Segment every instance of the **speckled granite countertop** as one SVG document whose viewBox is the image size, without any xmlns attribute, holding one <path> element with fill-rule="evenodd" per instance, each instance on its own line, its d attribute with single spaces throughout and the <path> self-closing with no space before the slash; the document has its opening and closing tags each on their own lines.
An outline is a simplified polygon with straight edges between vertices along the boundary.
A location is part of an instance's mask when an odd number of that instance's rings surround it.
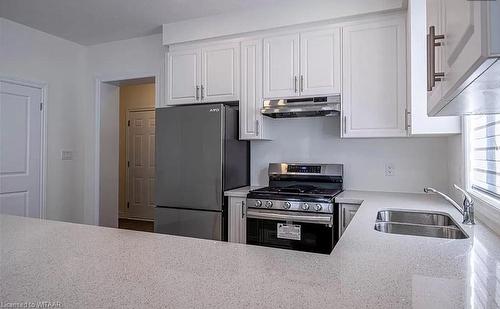
<svg viewBox="0 0 500 309">
<path fill-rule="evenodd" d="M 331 255 L 325 255 L 124 230 L 0 215 L 0 301 L 4 303 L 34 301 L 60 302 L 64 308 L 330 308 L 450 308 L 476 307 L 495 308 L 500 302 L 500 238 L 490 230 L 479 224 L 474 227 L 463 227 L 471 238 L 464 240 L 451 240 L 380 233 L 373 230 L 376 211 L 386 208 L 438 210 L 448 212 L 460 223 L 459 213 L 441 199 L 421 194 L 376 193 L 347 191 L 339 199 L 363 201 L 362 205 Z"/>
</svg>

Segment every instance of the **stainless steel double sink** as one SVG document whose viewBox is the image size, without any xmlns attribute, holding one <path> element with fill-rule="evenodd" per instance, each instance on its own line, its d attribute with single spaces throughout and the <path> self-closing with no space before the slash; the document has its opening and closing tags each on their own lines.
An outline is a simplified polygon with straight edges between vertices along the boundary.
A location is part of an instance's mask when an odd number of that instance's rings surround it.
<svg viewBox="0 0 500 309">
<path fill-rule="evenodd" d="M 375 230 L 386 233 L 429 237 L 453 239 L 465 239 L 469 237 L 461 228 L 448 214 L 437 212 L 424 212 L 413 210 L 403 210 L 387 209 L 387 210 L 378 211 L 375 226 Z"/>
</svg>

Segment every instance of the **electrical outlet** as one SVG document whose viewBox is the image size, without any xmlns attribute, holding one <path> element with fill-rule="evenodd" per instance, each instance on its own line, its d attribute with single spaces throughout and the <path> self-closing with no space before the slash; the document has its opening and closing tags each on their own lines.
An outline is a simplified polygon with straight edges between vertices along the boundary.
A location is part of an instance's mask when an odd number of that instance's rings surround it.
<svg viewBox="0 0 500 309">
<path fill-rule="evenodd" d="M 395 174 L 395 167 L 393 163 L 387 163 L 385 166 L 385 176 L 394 176 Z"/>
<path fill-rule="evenodd" d="M 61 160 L 72 160 L 73 156 L 73 152 L 70 150 L 62 150 L 61 153 Z"/>
</svg>

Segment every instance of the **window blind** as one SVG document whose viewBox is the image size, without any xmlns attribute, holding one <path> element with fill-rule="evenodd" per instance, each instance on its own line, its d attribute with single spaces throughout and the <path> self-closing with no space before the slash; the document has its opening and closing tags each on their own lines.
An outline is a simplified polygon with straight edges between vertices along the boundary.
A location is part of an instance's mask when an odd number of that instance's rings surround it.
<svg viewBox="0 0 500 309">
<path fill-rule="evenodd" d="M 472 188 L 482 192 L 495 198 L 500 199 L 500 114 L 498 115 L 489 115 L 471 116 L 469 133 L 470 141 L 470 180 Z"/>
</svg>

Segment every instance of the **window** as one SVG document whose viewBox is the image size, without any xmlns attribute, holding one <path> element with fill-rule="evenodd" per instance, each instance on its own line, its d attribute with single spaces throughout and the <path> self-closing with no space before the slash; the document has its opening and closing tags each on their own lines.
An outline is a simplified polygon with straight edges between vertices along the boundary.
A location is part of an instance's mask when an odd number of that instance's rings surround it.
<svg viewBox="0 0 500 309">
<path fill-rule="evenodd" d="M 468 187 L 475 193 L 491 204 L 498 206 L 500 201 L 500 114 L 498 115 L 480 115 L 468 116 L 468 127 L 467 131 L 468 147 Z"/>
</svg>

